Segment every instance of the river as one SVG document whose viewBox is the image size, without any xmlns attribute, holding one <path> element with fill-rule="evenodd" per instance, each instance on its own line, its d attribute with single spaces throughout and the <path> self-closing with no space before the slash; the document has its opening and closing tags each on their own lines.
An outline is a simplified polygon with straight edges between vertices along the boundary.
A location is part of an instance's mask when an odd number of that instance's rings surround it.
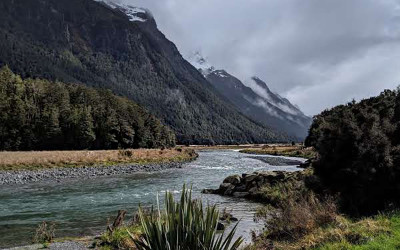
<svg viewBox="0 0 400 250">
<path fill-rule="evenodd" d="M 56 237 L 70 236 L 97 235 L 105 230 L 108 219 L 113 218 L 119 209 L 126 209 L 131 216 L 139 205 L 148 206 L 156 203 L 156 194 L 162 195 L 167 190 L 174 192 L 178 196 L 184 182 L 193 186 L 193 194 L 195 198 L 201 198 L 205 203 L 218 205 L 220 209 L 225 208 L 241 220 L 236 235 L 242 235 L 249 241 L 251 229 L 260 229 L 262 225 L 256 224 L 253 220 L 254 212 L 260 204 L 242 199 L 224 197 L 217 195 L 201 194 L 201 190 L 205 188 L 217 188 L 224 178 L 230 175 L 246 173 L 263 170 L 276 170 L 295 171 L 299 169 L 295 166 L 273 166 L 250 155 L 240 153 L 234 150 L 211 150 L 209 151 L 200 151 L 198 160 L 185 164 L 183 169 L 171 169 L 159 172 L 149 173 L 139 173 L 121 176 L 101 177 L 90 179 L 79 179 L 64 181 L 60 183 L 48 182 L 9 186 L 0 186 L 0 248 L 18 245 L 29 244 L 37 225 L 43 221 L 56 223 Z"/>
</svg>

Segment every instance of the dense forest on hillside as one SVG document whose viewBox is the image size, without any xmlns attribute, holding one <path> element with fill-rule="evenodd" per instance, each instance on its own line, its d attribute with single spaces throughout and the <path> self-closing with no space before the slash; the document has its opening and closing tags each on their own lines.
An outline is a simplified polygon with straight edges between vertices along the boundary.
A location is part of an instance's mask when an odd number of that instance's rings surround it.
<svg viewBox="0 0 400 250">
<path fill-rule="evenodd" d="M 142 108 L 128 99 L 116 96 L 109 90 L 98 90 L 76 84 L 66 84 L 37 79 L 23 79 L 4 66 L 0 71 L 0 150 L 92 149 L 143 148 L 171 147 L 175 145 L 175 136 L 172 131 L 153 116 L 149 114 Z"/>
<path fill-rule="evenodd" d="M 340 194 L 341 204 L 344 209 L 354 214 L 363 214 L 377 211 L 400 204 L 399 194 L 400 190 L 400 92 L 386 90 L 377 97 L 364 100 L 358 103 L 353 102 L 327 110 L 315 117 L 306 142 L 307 146 L 314 146 L 320 156 L 313 165 L 315 169 L 315 174 L 320 177 L 325 185 L 334 192 Z"/>
<path fill-rule="evenodd" d="M 146 22 L 131 22 L 127 16 L 120 11 L 111 9 L 104 4 L 90 0 L 2 0 L 0 4 L 0 65 L 7 65 L 15 72 L 23 77 L 40 78 L 68 83 L 82 83 L 86 85 L 110 89 L 115 93 L 125 96 L 144 107 L 175 131 L 179 142 L 185 144 L 214 144 L 255 143 L 285 141 L 291 140 L 284 134 L 273 130 L 249 119 L 217 93 L 210 83 L 191 65 L 183 59 L 175 45 L 171 42 L 158 30 L 154 19 L 149 15 Z"/>
</svg>

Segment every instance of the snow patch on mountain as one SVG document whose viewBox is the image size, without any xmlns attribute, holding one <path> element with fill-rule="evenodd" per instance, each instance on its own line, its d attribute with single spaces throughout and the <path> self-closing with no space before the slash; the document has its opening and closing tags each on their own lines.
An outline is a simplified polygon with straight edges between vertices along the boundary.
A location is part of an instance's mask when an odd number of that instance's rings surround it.
<svg viewBox="0 0 400 250">
<path fill-rule="evenodd" d="M 95 0 L 93 1 L 101 2 L 107 5 L 113 9 L 117 9 L 121 11 L 127 15 L 130 21 L 135 22 L 146 22 L 147 20 L 146 16 L 151 16 L 151 13 L 146 9 L 120 3 L 115 1 L 107 0 Z"/>
<path fill-rule="evenodd" d="M 225 72 L 227 71 L 221 70 L 216 70 L 212 72 L 210 72 L 220 77 L 225 78 L 229 77 L 229 75 Z"/>
<path fill-rule="evenodd" d="M 196 51 L 190 55 L 188 59 L 188 61 L 206 77 L 208 75 L 215 71 L 215 68 L 210 64 L 206 58 L 202 56 L 201 52 L 197 51 Z"/>
<path fill-rule="evenodd" d="M 240 84 L 244 84 L 244 86 L 249 87 L 259 98 L 250 97 L 242 93 L 242 97 L 255 106 L 262 108 L 266 113 L 283 121 L 287 120 L 304 127 L 304 120 L 308 119 L 299 108 L 289 102 L 290 101 L 276 93 L 272 92 L 264 81 L 255 76 L 243 81 L 239 80 Z M 218 70 L 210 64 L 206 57 L 204 57 L 200 51 L 196 51 L 188 56 L 188 60 L 192 65 L 202 73 L 204 77 L 213 79 L 217 78 L 224 79 L 229 81 L 229 77 L 235 78 L 224 70 Z M 237 81 L 231 81 L 232 86 L 237 89 L 242 89 L 243 88 L 236 85 Z"/>
</svg>

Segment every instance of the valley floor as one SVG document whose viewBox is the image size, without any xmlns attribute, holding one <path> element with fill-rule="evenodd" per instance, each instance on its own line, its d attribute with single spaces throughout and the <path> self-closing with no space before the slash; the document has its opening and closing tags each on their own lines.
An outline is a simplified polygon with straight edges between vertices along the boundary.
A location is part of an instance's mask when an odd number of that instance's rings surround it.
<svg viewBox="0 0 400 250">
<path fill-rule="evenodd" d="M 193 159 L 196 157 L 195 151 L 186 149 L 177 148 L 173 149 L 137 149 L 115 150 L 99 150 L 93 151 L 89 150 L 73 151 L 32 151 L 0 152 L 0 171 L 50 169 L 64 167 L 103 166 L 108 166 L 124 164 L 143 164 L 158 163 L 181 162 Z"/>
</svg>

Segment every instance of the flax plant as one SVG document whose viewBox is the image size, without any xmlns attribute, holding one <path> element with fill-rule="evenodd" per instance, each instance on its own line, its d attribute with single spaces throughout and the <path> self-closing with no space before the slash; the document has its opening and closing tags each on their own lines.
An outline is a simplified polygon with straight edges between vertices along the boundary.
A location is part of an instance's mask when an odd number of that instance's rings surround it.
<svg viewBox="0 0 400 250">
<path fill-rule="evenodd" d="M 201 200 L 192 200 L 192 194 L 191 189 L 186 189 L 184 184 L 180 201 L 175 202 L 172 192 L 166 192 L 165 197 L 165 209 L 161 210 L 157 200 L 157 213 L 147 213 L 141 208 L 139 208 L 139 217 L 143 232 L 142 236 L 138 238 L 132 237 L 136 245 L 139 250 L 232 250 L 237 249 L 243 241 L 242 236 L 234 241 L 234 237 L 238 223 L 226 236 L 224 229 L 222 232 L 217 232 L 217 228 L 219 216 L 219 211 L 216 206 L 206 206 L 204 210 Z"/>
</svg>

